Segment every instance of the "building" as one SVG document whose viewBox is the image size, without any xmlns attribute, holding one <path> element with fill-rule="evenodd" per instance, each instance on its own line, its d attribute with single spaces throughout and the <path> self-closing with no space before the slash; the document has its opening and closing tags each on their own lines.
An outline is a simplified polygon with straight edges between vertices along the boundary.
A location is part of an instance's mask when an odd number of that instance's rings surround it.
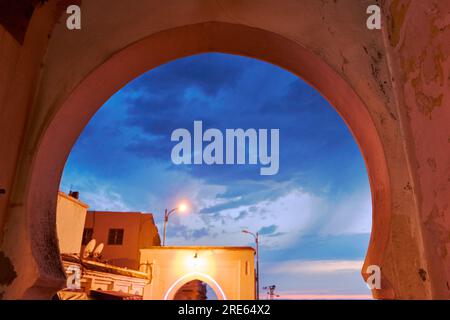
<svg viewBox="0 0 450 320">
<path fill-rule="evenodd" d="M 79 200 L 77 192 L 72 192 L 68 195 L 59 191 L 57 201 L 57 231 L 60 253 L 67 279 L 66 288 L 58 292 L 54 298 L 67 300 L 108 299 L 118 299 L 122 300 L 135 299 L 142 299 L 145 286 L 151 282 L 151 272 L 138 272 L 139 250 L 152 245 L 159 245 L 159 236 L 151 214 L 123 212 L 104 212 L 100 213 L 92 212 L 87 212 L 88 205 Z M 104 242 L 104 252 L 94 255 L 85 253 L 85 245 L 97 235 L 96 248 Z"/>
<path fill-rule="evenodd" d="M 146 214 L 138 212 L 115 212 L 89 211 L 87 214 L 83 233 L 81 250 L 83 250 L 91 239 L 95 239 L 98 244 L 103 243 L 102 259 L 109 264 L 130 269 L 139 270 L 140 255 L 139 250 L 156 246 L 160 246 L 160 238 L 152 214 Z"/>
<path fill-rule="evenodd" d="M 151 282 L 151 274 L 134 270 L 122 268 L 96 261 L 89 259 L 85 259 L 77 255 L 73 255 L 61 254 L 63 265 L 67 275 L 67 288 L 58 292 L 58 298 L 62 300 L 88 300 L 92 299 L 97 300 L 109 300 L 113 299 L 128 300 L 142 300 L 145 286 Z"/>
<path fill-rule="evenodd" d="M 204 284 L 208 284 L 218 300 L 254 300 L 256 296 L 255 279 L 255 250 L 251 247 L 209 246 L 160 246 L 141 250 L 141 272 L 146 272 L 151 275 L 151 281 L 144 289 L 143 300 L 172 300 L 176 299 L 197 300 L 205 299 L 206 291 Z"/>
</svg>

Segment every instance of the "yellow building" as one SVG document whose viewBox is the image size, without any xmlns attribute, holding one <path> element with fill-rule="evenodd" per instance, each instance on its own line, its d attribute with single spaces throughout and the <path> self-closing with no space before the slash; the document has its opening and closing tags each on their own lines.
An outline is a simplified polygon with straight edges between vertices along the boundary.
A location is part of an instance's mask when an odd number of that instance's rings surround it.
<svg viewBox="0 0 450 320">
<path fill-rule="evenodd" d="M 250 247 L 221 247 L 195 246 L 161 247 L 158 232 L 152 215 L 135 212 L 87 212 L 88 205 L 78 200 L 78 193 L 65 194 L 59 191 L 57 210 L 57 231 L 61 255 L 67 278 L 66 289 L 58 293 L 58 299 L 135 299 L 158 300 L 187 299 L 205 299 L 206 289 L 204 284 L 208 284 L 214 291 L 218 299 L 255 299 L 254 249 Z"/>
</svg>

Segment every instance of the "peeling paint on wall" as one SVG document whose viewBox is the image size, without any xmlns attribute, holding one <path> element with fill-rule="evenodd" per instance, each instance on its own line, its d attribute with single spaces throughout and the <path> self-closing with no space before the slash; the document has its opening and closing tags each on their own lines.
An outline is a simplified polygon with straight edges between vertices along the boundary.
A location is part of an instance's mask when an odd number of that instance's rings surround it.
<svg viewBox="0 0 450 320">
<path fill-rule="evenodd" d="M 441 106 L 443 101 L 443 93 L 435 97 L 425 94 L 423 88 L 423 83 L 420 76 L 412 80 L 412 85 L 414 89 L 417 104 L 420 112 L 429 119 L 432 120 L 432 114 L 435 109 L 436 108 Z"/>
<path fill-rule="evenodd" d="M 5 285 L 7 286 L 11 284 L 17 276 L 16 272 L 15 272 L 13 264 L 12 264 L 10 259 L 3 253 L 5 252 L 0 251 L 0 285 Z"/>
<path fill-rule="evenodd" d="M 428 158 L 427 162 L 429 166 L 432 170 L 434 172 L 435 172 L 437 168 L 437 164 L 435 159 L 433 158 Z"/>
</svg>

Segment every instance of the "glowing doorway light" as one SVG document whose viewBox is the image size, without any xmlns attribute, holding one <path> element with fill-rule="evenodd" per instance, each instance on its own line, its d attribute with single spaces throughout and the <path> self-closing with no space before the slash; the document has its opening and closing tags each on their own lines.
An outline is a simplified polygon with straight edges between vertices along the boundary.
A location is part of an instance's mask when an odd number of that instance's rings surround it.
<svg viewBox="0 0 450 320">
<path fill-rule="evenodd" d="M 224 292 L 218 283 L 210 276 L 206 274 L 198 272 L 193 272 L 185 275 L 180 278 L 171 285 L 164 296 L 164 300 L 168 300 L 168 298 L 170 294 L 178 284 L 184 281 L 189 278 L 194 277 L 191 279 L 196 279 L 196 277 L 206 278 L 209 281 L 214 285 L 213 288 L 215 286 L 218 290 L 223 300 L 227 300 L 226 296 Z"/>
<path fill-rule="evenodd" d="M 194 256 L 193 257 L 189 257 L 186 261 L 186 265 L 188 269 L 194 271 L 192 272 L 196 272 L 200 269 L 204 269 L 205 265 L 206 267 L 206 262 L 204 258 L 199 257 L 198 252 L 195 252 Z"/>
</svg>

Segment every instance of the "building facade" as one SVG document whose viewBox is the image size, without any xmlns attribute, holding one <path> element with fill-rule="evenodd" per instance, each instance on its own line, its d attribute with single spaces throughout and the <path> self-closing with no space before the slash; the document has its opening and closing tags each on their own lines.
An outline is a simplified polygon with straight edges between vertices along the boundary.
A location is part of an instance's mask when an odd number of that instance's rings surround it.
<svg viewBox="0 0 450 320">
<path fill-rule="evenodd" d="M 102 259 L 108 263 L 120 267 L 139 270 L 139 250 L 160 245 L 160 239 L 157 228 L 154 222 L 153 215 L 139 212 L 115 212 L 89 211 L 87 214 L 83 233 L 81 250 L 83 250 L 91 239 L 95 239 L 98 244 L 103 243 Z"/>
<path fill-rule="evenodd" d="M 88 205 L 79 200 L 77 192 L 72 192 L 68 195 L 59 191 L 57 199 L 57 232 L 60 254 L 67 280 L 65 288 L 57 293 L 53 298 L 64 300 L 115 299 L 126 300 L 133 299 L 142 299 L 145 286 L 151 282 L 151 272 L 139 272 L 139 250 L 154 245 L 159 245 L 159 236 L 151 214 L 146 214 L 135 212 L 87 212 Z M 87 252 L 99 247 L 103 242 L 104 248 L 95 255 Z M 95 238 L 95 245 L 85 251 L 86 244 Z"/>
<path fill-rule="evenodd" d="M 58 292 L 58 298 L 62 300 L 70 299 L 73 300 L 86 300 L 90 299 L 99 300 L 109 300 L 113 299 L 128 300 L 142 300 L 145 286 L 151 282 L 151 274 L 118 267 L 100 262 L 81 258 L 80 256 L 62 254 L 63 265 L 67 276 L 67 285 L 65 289 Z"/>
</svg>

